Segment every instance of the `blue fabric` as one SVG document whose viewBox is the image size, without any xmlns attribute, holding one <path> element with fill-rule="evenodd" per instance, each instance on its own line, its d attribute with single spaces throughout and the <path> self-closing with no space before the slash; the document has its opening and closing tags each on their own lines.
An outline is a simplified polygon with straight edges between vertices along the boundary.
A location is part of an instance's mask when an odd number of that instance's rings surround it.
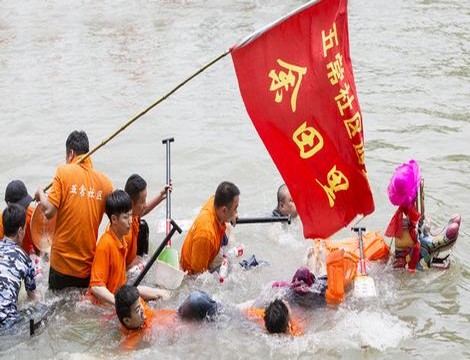
<svg viewBox="0 0 470 360">
<path fill-rule="evenodd" d="M 24 279 L 26 291 L 30 292 L 36 289 L 34 265 L 28 255 L 22 250 L 20 246 L 8 238 L 4 238 L 0 243 L 0 327 L 7 326 L 17 321 L 19 316 L 17 308 L 18 295 L 20 290 L 21 282 Z"/>
</svg>

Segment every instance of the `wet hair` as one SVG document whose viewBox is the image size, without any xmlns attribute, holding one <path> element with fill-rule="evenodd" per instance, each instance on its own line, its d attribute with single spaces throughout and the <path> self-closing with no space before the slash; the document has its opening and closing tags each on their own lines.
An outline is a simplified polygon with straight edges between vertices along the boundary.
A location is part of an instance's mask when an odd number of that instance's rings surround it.
<svg viewBox="0 0 470 360">
<path fill-rule="evenodd" d="M 146 181 L 139 175 L 137 174 L 132 174 L 128 179 L 125 185 L 124 191 L 128 193 L 133 202 L 137 202 L 140 192 L 141 192 L 146 189 L 147 185 Z"/>
<path fill-rule="evenodd" d="M 124 285 L 118 289 L 114 295 L 115 299 L 115 308 L 117 316 L 122 325 L 125 327 L 124 318 L 131 318 L 131 306 L 139 299 L 140 295 L 137 287 L 132 286 L 128 285 Z"/>
<path fill-rule="evenodd" d="M 215 193 L 214 203 L 217 208 L 224 206 L 230 207 L 233 201 L 236 196 L 240 195 L 240 191 L 236 185 L 227 181 L 223 181 L 225 182 L 220 183 Z"/>
<path fill-rule="evenodd" d="M 25 210 L 22 206 L 13 203 L 8 206 L 3 212 L 2 218 L 2 222 L 4 230 L 4 235 L 10 237 L 14 237 L 17 233 L 20 228 L 25 226 L 26 218 L 26 214 Z"/>
<path fill-rule="evenodd" d="M 118 189 L 109 194 L 106 200 L 105 210 L 108 217 L 111 221 L 111 216 L 114 215 L 118 216 L 122 214 L 130 212 L 132 209 L 132 203 L 130 197 L 124 190 Z"/>
<path fill-rule="evenodd" d="M 289 314 L 289 310 L 286 304 L 280 299 L 276 299 L 269 304 L 265 310 L 265 314 L 264 319 L 266 329 L 270 333 L 283 333 L 287 332 L 290 318 Z"/>
<path fill-rule="evenodd" d="M 219 308 L 219 304 L 214 300 L 206 293 L 202 291 L 196 290 L 191 293 L 180 306 L 178 309 L 178 315 L 182 318 L 186 320 L 200 321 L 205 320 L 213 320 Z"/>
<path fill-rule="evenodd" d="M 286 193 L 287 187 L 285 183 L 281 185 L 280 185 L 277 192 L 277 196 L 278 208 L 280 204 L 286 200 Z"/>
<path fill-rule="evenodd" d="M 66 141 L 66 150 L 67 154 L 68 154 L 70 150 L 74 150 L 74 152 L 78 155 L 85 154 L 89 152 L 89 142 L 87 134 L 83 131 L 78 131 L 76 130 L 69 134 L 69 135 Z"/>
</svg>

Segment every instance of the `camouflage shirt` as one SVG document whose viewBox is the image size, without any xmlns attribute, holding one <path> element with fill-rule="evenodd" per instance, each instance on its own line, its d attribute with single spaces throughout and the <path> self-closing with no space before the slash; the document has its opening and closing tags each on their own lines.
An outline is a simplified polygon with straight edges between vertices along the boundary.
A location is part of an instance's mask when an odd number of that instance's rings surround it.
<svg viewBox="0 0 470 360">
<path fill-rule="evenodd" d="M 13 323 L 17 320 L 19 316 L 17 308 L 18 295 L 20 290 L 21 282 L 24 278 L 26 292 L 33 291 L 37 288 L 34 277 L 35 273 L 34 267 L 30 258 L 17 244 L 10 239 L 4 238 L 0 243 L 0 327 Z"/>
</svg>

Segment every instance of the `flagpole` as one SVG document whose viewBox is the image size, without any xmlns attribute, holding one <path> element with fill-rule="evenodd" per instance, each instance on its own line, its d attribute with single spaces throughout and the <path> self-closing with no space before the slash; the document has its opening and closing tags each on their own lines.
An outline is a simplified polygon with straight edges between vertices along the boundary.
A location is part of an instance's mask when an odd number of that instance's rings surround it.
<svg viewBox="0 0 470 360">
<path fill-rule="evenodd" d="M 181 82 L 171 90 L 145 109 L 128 121 L 117 130 L 113 134 L 103 141 L 90 151 L 78 161 L 78 164 L 82 162 L 114 138 L 132 124 L 152 109 L 165 100 L 174 93 L 191 80 L 200 74 L 223 58 L 230 53 L 230 49 L 215 58 L 195 72 L 190 76 Z M 45 192 L 52 186 L 51 182 L 44 190 Z"/>
<path fill-rule="evenodd" d="M 284 21 L 292 16 L 313 5 L 321 1 L 322 0 L 312 0 L 307 3 L 295 9 L 289 13 L 267 25 L 266 25 L 249 35 L 245 37 L 231 48 L 230 50 L 234 50 L 242 47 L 248 44 L 253 41 L 257 38 L 262 34 L 266 32 L 278 24 Z"/>
</svg>

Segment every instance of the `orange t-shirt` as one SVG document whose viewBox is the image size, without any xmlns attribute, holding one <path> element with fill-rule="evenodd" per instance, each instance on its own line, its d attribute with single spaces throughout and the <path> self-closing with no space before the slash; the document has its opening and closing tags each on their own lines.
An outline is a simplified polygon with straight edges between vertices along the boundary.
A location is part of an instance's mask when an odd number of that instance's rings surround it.
<svg viewBox="0 0 470 360">
<path fill-rule="evenodd" d="M 28 255 L 37 251 L 36 250 L 32 241 L 30 225 L 31 218 L 33 213 L 35 209 L 35 207 L 31 205 L 29 205 L 26 209 L 26 214 L 25 235 L 21 246 L 23 249 Z M 0 239 L 3 239 L 4 235 L 2 213 L 0 213 Z"/>
<path fill-rule="evenodd" d="M 145 320 L 144 324 L 140 329 L 130 330 L 126 329 L 121 323 L 120 328 L 121 332 L 125 337 L 121 345 L 124 349 L 135 349 L 141 340 L 145 339 L 146 334 L 154 323 L 157 323 L 165 327 L 167 327 L 176 324 L 177 314 L 176 310 L 170 309 L 161 309 L 157 310 L 151 309 L 143 299 L 140 299 L 145 315 Z"/>
<path fill-rule="evenodd" d="M 128 267 L 132 263 L 136 256 L 137 252 L 137 241 L 139 232 L 140 224 L 140 217 L 136 216 L 132 216 L 131 228 L 128 234 L 124 236 L 124 240 L 126 241 L 127 245 L 126 266 Z"/>
<path fill-rule="evenodd" d="M 222 239 L 226 229 L 226 225 L 218 220 L 214 203 L 214 195 L 212 195 L 204 205 L 191 227 L 183 243 L 180 264 L 182 269 L 192 274 L 199 273 L 206 271 L 220 250 Z"/>
<path fill-rule="evenodd" d="M 98 231 L 105 209 L 106 197 L 113 191 L 111 181 L 103 174 L 95 171 L 90 158 L 79 164 L 75 164 L 80 158 L 76 157 L 73 163 L 61 165 L 57 169 L 51 190 L 48 196 L 49 201 L 58 209 L 50 257 L 51 267 L 63 274 L 80 278 L 87 278 L 90 274 L 94 256 Z"/>
<path fill-rule="evenodd" d="M 250 319 L 256 322 L 264 327 L 264 322 L 265 310 L 253 307 L 248 307 L 245 311 L 246 316 Z M 289 322 L 289 335 L 294 336 L 299 336 L 304 334 L 304 331 L 301 325 L 301 320 L 296 318 L 292 317 Z"/>
<path fill-rule="evenodd" d="M 101 237 L 97 245 L 94 259 L 91 271 L 91 275 L 89 287 L 98 286 L 105 286 L 113 295 L 121 286 L 126 284 L 126 266 L 125 262 L 127 247 L 123 239 L 122 243 L 110 228 Z"/>
</svg>

